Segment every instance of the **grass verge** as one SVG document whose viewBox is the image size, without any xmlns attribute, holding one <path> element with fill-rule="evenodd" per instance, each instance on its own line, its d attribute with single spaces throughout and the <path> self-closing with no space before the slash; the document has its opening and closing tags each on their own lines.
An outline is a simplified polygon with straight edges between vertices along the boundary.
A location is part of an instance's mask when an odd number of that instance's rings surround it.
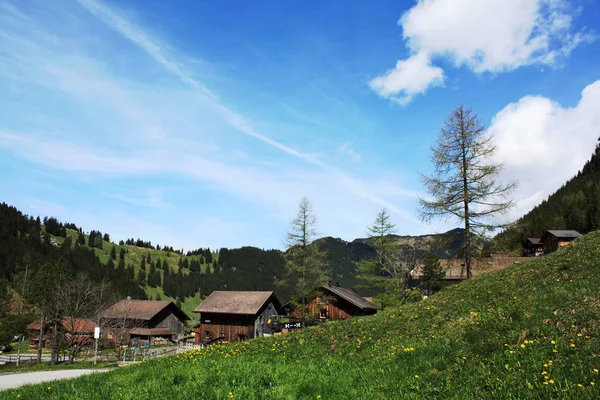
<svg viewBox="0 0 600 400">
<path fill-rule="evenodd" d="M 45 385 L 36 385 L 0 393 L 0 398 L 57 399 L 234 399 L 419 399 L 423 398 L 460 399 L 480 398 L 489 399 L 598 399 L 600 393 L 600 232 L 595 232 L 574 242 L 571 246 L 555 254 L 485 275 L 446 289 L 424 301 L 386 310 L 374 316 L 330 323 L 287 335 L 212 347 L 176 356 L 159 359 L 121 370 L 54 383 L 49 391 Z"/>
</svg>

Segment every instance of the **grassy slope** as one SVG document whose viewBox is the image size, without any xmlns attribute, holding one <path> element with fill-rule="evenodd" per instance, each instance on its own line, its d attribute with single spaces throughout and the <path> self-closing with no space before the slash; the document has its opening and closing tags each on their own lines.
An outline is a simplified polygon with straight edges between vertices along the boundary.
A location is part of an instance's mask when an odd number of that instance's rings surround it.
<svg viewBox="0 0 600 400">
<path fill-rule="evenodd" d="M 0 398 L 14 399 L 19 393 L 23 398 L 134 399 L 176 398 L 181 399 L 270 398 L 293 399 L 438 398 L 449 399 L 482 398 L 495 399 L 600 398 L 600 232 L 595 232 L 581 239 L 559 253 L 473 279 L 447 289 L 422 302 L 388 309 L 374 316 L 330 323 L 294 334 L 208 348 L 195 352 L 151 361 L 142 365 L 100 375 L 53 383 L 48 391 L 48 385 L 38 385 L 0 393 Z"/>
<path fill-rule="evenodd" d="M 178 262 L 180 258 L 191 260 L 194 259 L 199 259 L 199 256 L 182 256 L 177 253 L 135 246 L 120 246 L 111 242 L 103 241 L 103 249 L 94 248 L 95 253 L 98 255 L 102 263 L 107 263 L 110 257 L 112 247 L 115 247 L 117 258 L 114 262 L 116 267 L 119 261 L 119 254 L 122 247 L 126 248 L 125 263 L 126 266 L 130 264 L 134 266 L 136 277 L 140 268 L 142 258 L 150 254 L 151 260 L 154 262 L 160 258 L 162 263 L 167 262 L 174 271 L 179 271 Z M 198 294 L 195 296 L 182 299 L 182 309 L 189 316 L 194 319 L 198 318 L 197 314 L 192 312 L 202 300 Z M 170 300 L 175 301 L 173 297 L 166 296 L 160 287 L 154 288 L 147 286 L 144 288 L 150 299 L 154 299 L 157 293 L 160 294 L 162 300 Z M 67 228 L 67 236 L 71 237 L 73 245 L 78 240 L 78 232 Z M 64 239 L 60 237 L 55 237 L 58 244 L 62 244 Z M 218 253 L 213 253 L 213 259 L 218 260 Z M 205 264 L 200 267 L 205 271 L 208 266 Z M 189 273 L 189 269 L 183 269 L 184 274 Z M 85 235 L 87 245 L 89 237 Z M 149 271 L 149 265 L 146 265 L 146 271 Z"/>
</svg>

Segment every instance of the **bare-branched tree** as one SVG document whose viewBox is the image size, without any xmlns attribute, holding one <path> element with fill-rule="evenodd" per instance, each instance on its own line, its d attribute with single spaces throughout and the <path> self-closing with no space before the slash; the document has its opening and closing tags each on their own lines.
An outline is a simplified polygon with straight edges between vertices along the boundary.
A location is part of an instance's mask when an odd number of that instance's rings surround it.
<svg viewBox="0 0 600 400">
<path fill-rule="evenodd" d="M 436 143 L 432 148 L 432 160 L 435 172 L 431 177 L 422 175 L 422 180 L 431 195 L 431 199 L 420 199 L 421 219 L 427 222 L 439 218 L 455 218 L 464 223 L 464 245 L 463 252 L 468 279 L 472 276 L 472 260 L 478 236 L 483 236 L 502 225 L 492 223 L 492 217 L 506 212 L 514 206 L 514 201 L 506 198 L 515 187 L 516 183 L 497 182 L 502 166 L 491 160 L 496 148 L 482 123 L 475 112 L 460 105 L 447 117 Z"/>
</svg>

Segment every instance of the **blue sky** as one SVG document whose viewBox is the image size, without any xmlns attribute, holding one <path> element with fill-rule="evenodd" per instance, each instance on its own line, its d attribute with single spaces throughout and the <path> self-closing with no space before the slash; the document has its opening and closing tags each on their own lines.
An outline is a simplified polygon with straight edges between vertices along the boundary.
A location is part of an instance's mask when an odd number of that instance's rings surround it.
<svg viewBox="0 0 600 400">
<path fill-rule="evenodd" d="M 252 246 L 282 248 L 284 236 L 302 195 L 312 200 L 320 234 L 351 240 L 361 236 L 380 208 L 388 208 L 400 234 L 439 232 L 459 225 L 453 220 L 424 224 L 418 219 L 418 198 L 426 196 L 418 173 L 431 173 L 430 149 L 447 115 L 460 103 L 476 110 L 499 148 L 495 160 L 504 164 L 501 180 L 518 180 L 517 207 L 503 219 L 511 220 L 528 211 L 578 171 L 591 154 L 600 132 L 600 4 L 595 0 L 491 0 L 243 2 L 67 0 L 0 0 L 0 199 L 32 215 L 50 215 L 111 234 L 114 240 L 132 237 L 183 248 Z"/>
</svg>

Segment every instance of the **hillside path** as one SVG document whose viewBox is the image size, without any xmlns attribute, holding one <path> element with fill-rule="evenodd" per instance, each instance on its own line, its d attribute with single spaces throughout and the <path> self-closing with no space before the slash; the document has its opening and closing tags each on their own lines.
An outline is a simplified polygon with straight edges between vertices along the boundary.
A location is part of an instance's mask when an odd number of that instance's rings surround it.
<svg viewBox="0 0 600 400">
<path fill-rule="evenodd" d="M 24 373 L 9 373 L 0 375 L 0 390 L 3 390 L 15 388 L 29 384 L 33 384 L 61 379 L 73 378 L 92 373 L 106 372 L 112 369 L 79 369 L 75 370 L 62 370 L 44 371 Z"/>
</svg>

